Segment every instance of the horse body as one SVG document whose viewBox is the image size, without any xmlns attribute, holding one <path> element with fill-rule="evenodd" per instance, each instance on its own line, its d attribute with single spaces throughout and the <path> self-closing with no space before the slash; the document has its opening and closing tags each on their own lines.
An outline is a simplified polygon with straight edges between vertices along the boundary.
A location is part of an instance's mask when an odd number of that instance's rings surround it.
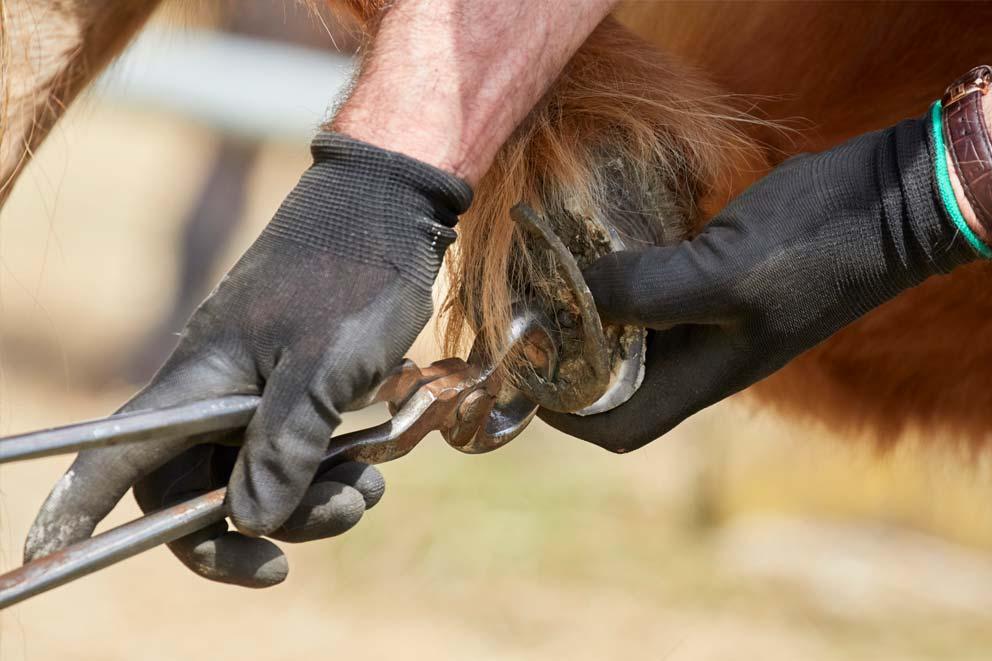
<svg viewBox="0 0 992 661">
<path fill-rule="evenodd" d="M 906 117 L 923 113 L 952 79 L 990 57 L 986 24 L 992 17 L 992 8 L 987 3 L 737 2 L 723 2 L 630 3 L 617 14 L 624 25 L 656 47 L 688 61 L 728 92 L 758 96 L 762 111 L 775 119 L 802 118 L 810 123 L 789 150 L 820 151 L 856 135 L 893 124 Z"/>
<path fill-rule="evenodd" d="M 985 32 L 992 15 L 992 6 L 985 3 L 723 3 L 633 3 L 620 14 L 625 24 L 653 44 L 691 62 L 731 93 L 758 96 L 763 111 L 773 120 L 803 119 L 811 125 L 796 136 L 764 132 L 754 136 L 776 148 L 769 151 L 769 164 L 800 151 L 820 151 L 865 132 L 890 126 L 903 118 L 922 115 L 950 81 L 977 64 L 992 61 L 992 48 Z M 873 311 L 750 390 L 764 402 L 796 415 L 813 416 L 844 432 L 866 427 L 881 442 L 892 442 L 910 425 L 963 440 L 982 441 L 992 426 L 992 264 L 980 263 L 931 280 Z"/>
<path fill-rule="evenodd" d="M 992 12 L 985 4 L 811 3 L 631 3 L 595 30 L 545 98 L 504 147 L 477 190 L 474 206 L 460 228 L 459 248 L 449 261 L 452 288 L 446 305 L 448 348 L 456 347 L 467 324 L 476 330 L 505 323 L 514 287 L 527 280 L 526 243 L 509 221 L 509 206 L 522 199 L 548 214 L 597 215 L 620 225 L 625 234 L 661 243 L 692 237 L 725 202 L 782 159 L 797 152 L 826 149 L 847 138 L 922 113 L 948 82 L 975 64 L 992 61 L 988 40 L 981 32 Z M 943 436 L 980 441 L 992 422 L 992 390 L 987 370 L 992 360 L 992 264 L 979 264 L 931 280 L 877 309 L 750 390 L 762 403 L 792 414 L 816 418 L 844 431 L 864 429 L 889 442 L 910 426 L 951 432 Z M 129 3 L 130 12 L 119 12 L 119 3 L 11 0 L 4 11 L 4 131 L 0 138 L 0 201 L 27 157 L 70 101 L 141 25 L 158 0 Z M 349 12 L 369 35 L 385 0 L 337 0 L 330 3 Z M 801 120 L 796 132 L 775 126 Z"/>
<path fill-rule="evenodd" d="M 642 63 L 652 87 L 630 89 L 602 87 L 604 97 L 634 94 L 670 105 L 680 100 L 693 106 L 703 76 L 725 93 L 726 117 L 752 141 L 750 150 L 738 143 L 736 159 L 685 148 L 687 142 L 712 139 L 728 128 L 709 108 L 699 108 L 699 123 L 662 148 L 681 150 L 703 161 L 678 172 L 699 195 L 683 235 L 692 236 L 709 215 L 769 167 L 798 152 L 825 150 L 851 137 L 923 114 L 951 80 L 978 63 L 992 61 L 992 48 L 981 31 L 992 13 L 989 5 L 868 3 L 726 3 L 632 3 L 617 14 L 621 23 L 658 51 Z M 865 433 L 885 446 L 912 429 L 971 444 L 986 440 L 992 419 L 992 286 L 992 264 L 981 263 L 930 280 L 878 308 L 748 391 L 759 402 L 794 417 L 816 420 L 843 434 Z M 604 134 L 621 143 L 639 132 L 623 127 L 628 118 L 599 118 L 584 136 L 593 143 Z M 742 121 L 733 112 L 754 102 L 772 123 L 799 124 L 798 131 L 781 131 L 766 123 Z M 657 106 L 647 103 L 630 110 L 641 122 L 667 124 Z M 461 273 L 472 271 L 469 262 L 486 259 L 469 241 L 462 256 Z M 617 38 L 605 33 L 622 28 L 606 26 L 592 36 L 584 49 L 599 49 L 598 42 Z M 624 53 L 607 50 L 620 69 L 633 65 Z M 545 156 L 539 143 L 525 163 L 540 163 Z M 577 149 L 558 160 L 588 158 Z M 655 61 L 675 58 L 666 73 Z M 613 72 L 601 63 L 600 73 L 608 79 Z M 472 288 L 485 288 L 482 277 L 471 283 Z M 568 88 L 559 84 L 557 94 L 568 95 Z M 519 197 L 534 195 L 523 185 Z M 484 208 L 489 202 L 483 193 L 478 200 Z M 679 60 L 694 68 L 679 70 Z M 577 86 L 596 88 L 592 80 Z M 579 112 L 578 124 L 590 121 Z M 560 127 L 563 135 L 575 127 Z"/>
</svg>

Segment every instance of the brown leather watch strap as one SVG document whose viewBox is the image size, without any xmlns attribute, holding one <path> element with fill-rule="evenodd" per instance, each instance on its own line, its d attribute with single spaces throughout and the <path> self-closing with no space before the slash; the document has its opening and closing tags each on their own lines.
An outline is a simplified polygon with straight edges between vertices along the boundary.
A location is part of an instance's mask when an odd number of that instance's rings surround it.
<svg viewBox="0 0 992 661">
<path fill-rule="evenodd" d="M 946 143 L 965 194 L 974 209 L 977 218 L 988 233 L 992 234 L 992 144 L 982 105 L 982 99 L 989 91 L 992 80 L 992 67 L 984 65 L 973 69 L 950 85 L 947 89 L 942 100 L 943 122 Z"/>
</svg>

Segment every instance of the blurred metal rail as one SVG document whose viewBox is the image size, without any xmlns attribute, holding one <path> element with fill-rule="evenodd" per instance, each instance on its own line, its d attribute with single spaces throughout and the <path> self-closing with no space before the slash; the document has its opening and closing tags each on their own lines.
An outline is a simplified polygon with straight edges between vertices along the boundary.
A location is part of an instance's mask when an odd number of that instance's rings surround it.
<svg viewBox="0 0 992 661">
<path fill-rule="evenodd" d="M 219 131 L 254 139 L 308 140 L 329 114 L 329 108 L 348 85 L 354 68 L 353 58 L 347 55 L 215 31 L 178 28 L 171 30 L 155 28 L 145 31 L 96 82 L 95 94 L 116 103 L 179 114 Z"/>
</svg>

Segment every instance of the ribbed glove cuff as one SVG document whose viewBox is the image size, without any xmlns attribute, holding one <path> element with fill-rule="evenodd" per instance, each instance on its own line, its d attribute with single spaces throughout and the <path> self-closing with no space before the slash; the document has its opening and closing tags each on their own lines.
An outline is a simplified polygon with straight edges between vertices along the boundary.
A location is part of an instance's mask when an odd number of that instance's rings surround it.
<svg viewBox="0 0 992 661">
<path fill-rule="evenodd" d="M 305 172 L 263 234 L 273 239 L 291 240 L 314 249 L 328 251 L 344 259 L 375 265 L 389 265 L 410 281 L 429 289 L 439 271 L 445 250 L 457 236 L 452 228 L 471 202 L 472 192 L 468 184 L 459 178 L 419 161 L 336 133 L 322 132 L 312 142 L 313 165 Z"/>
</svg>

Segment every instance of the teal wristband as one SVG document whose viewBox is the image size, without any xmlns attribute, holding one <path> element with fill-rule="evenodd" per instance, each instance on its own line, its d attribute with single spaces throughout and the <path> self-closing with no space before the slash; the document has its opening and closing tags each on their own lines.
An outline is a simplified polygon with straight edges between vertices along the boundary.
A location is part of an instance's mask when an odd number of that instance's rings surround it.
<svg viewBox="0 0 992 661">
<path fill-rule="evenodd" d="M 931 108 L 931 128 L 935 149 L 935 159 L 936 175 L 939 192 L 943 205 L 954 224 L 971 246 L 978 254 L 987 259 L 992 259 L 992 249 L 978 237 L 964 219 L 953 191 L 947 165 L 946 152 L 942 127 L 941 101 L 938 100 Z"/>
</svg>

